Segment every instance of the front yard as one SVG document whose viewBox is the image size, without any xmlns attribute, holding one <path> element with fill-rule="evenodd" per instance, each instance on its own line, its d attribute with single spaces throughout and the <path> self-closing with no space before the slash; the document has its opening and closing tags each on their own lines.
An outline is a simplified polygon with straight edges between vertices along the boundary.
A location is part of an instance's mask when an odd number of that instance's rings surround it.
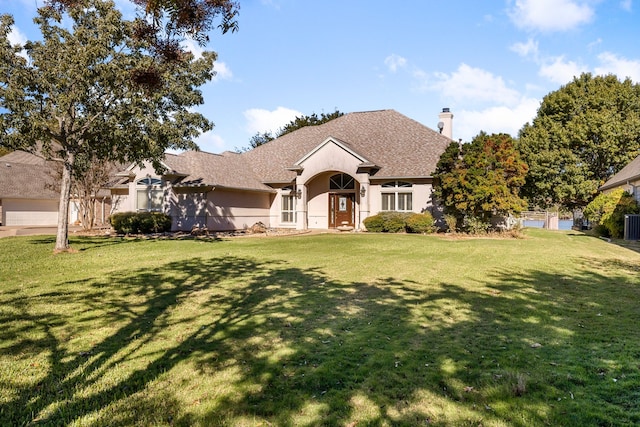
<svg viewBox="0 0 640 427">
<path fill-rule="evenodd" d="M 129 240 L 113 238 L 71 238 L 77 254 L 52 255 L 53 237 L 23 237 L 0 239 L 0 425 L 128 425 L 329 426 L 402 425 L 537 426 L 631 425 L 640 423 L 640 253 L 578 233 L 527 230 L 525 239 L 452 239 L 439 236 L 345 234 L 218 240 Z"/>
</svg>

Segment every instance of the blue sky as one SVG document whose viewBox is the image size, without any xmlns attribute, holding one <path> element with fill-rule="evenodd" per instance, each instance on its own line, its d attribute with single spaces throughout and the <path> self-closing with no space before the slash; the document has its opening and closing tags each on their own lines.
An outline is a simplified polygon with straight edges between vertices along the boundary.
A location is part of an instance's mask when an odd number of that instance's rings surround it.
<svg viewBox="0 0 640 427">
<path fill-rule="evenodd" d="M 640 83 L 640 3 L 632 0 L 462 0 L 455 1 L 405 0 L 395 2 L 364 0 L 240 0 L 239 32 L 231 34 L 212 33 L 207 49 L 218 52 L 217 77 L 204 87 L 205 103 L 197 109 L 216 124 L 216 128 L 197 140 L 202 150 L 216 153 L 246 146 L 255 132 L 274 131 L 298 115 L 329 113 L 336 109 L 346 112 L 393 109 L 434 129 L 443 106 L 454 112 L 453 137 L 467 142 L 480 131 L 509 133 L 516 136 L 519 129 L 534 117 L 543 96 L 569 82 L 582 72 L 613 74 Z M 16 42 L 39 37 L 31 19 L 42 0 L 0 0 L 0 12 L 13 14 L 17 23 L 11 38 Z M 131 16 L 133 9 L 128 0 L 117 0 L 125 16 Z M 199 47 L 191 44 L 192 51 L 199 52 Z"/>
</svg>

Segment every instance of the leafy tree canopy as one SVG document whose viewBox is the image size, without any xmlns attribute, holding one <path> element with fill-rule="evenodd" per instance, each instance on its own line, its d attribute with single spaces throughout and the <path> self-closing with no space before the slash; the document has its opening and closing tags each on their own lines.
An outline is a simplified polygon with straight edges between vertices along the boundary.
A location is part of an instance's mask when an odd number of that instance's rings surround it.
<svg viewBox="0 0 640 427">
<path fill-rule="evenodd" d="M 235 32 L 238 28 L 237 18 L 239 11 L 239 5 L 237 1 L 231 0 L 129 0 L 142 9 L 145 15 L 152 18 L 150 27 L 145 27 L 155 36 L 161 33 L 170 38 L 182 35 L 189 35 L 202 44 L 208 41 L 207 32 L 213 29 L 219 18 L 220 22 L 217 26 L 223 34 L 229 31 Z M 59 11 L 63 11 L 69 8 L 81 6 L 84 0 L 47 0 L 45 4 Z M 155 40 L 160 43 L 160 38 Z"/>
<path fill-rule="evenodd" d="M 595 77 L 590 74 L 582 74 L 570 83 L 544 97 L 536 117 L 531 124 L 526 124 L 520 132 L 518 147 L 529 168 L 522 194 L 534 205 L 545 208 L 556 205 L 572 209 L 585 206 L 596 194 L 598 187 L 640 153 L 640 86 L 627 79 L 622 82 L 612 75 Z"/>
<path fill-rule="evenodd" d="M 516 150 L 513 138 L 506 134 L 496 134 L 488 135 L 482 132 L 469 143 L 461 145 L 453 141 L 447 148 L 438 162 L 435 174 L 436 181 L 435 195 L 443 204 L 446 212 L 454 215 L 460 219 L 467 218 L 479 219 L 487 223 L 493 214 L 505 215 L 526 209 L 526 203 L 519 196 L 519 189 L 523 185 L 527 167 Z"/>
<path fill-rule="evenodd" d="M 135 23 L 124 21 L 112 1 L 84 0 L 67 8 L 67 16 L 71 25 L 61 24 L 65 15 L 50 7 L 41 7 L 35 20 L 42 34 L 42 41 L 26 42 L 25 49 L 28 60 L 20 55 L 21 47 L 11 45 L 7 38 L 14 20 L 7 14 L 0 18 L 0 126 L 2 133 L 0 147 L 36 151 L 63 164 L 58 231 L 56 250 L 68 250 L 68 209 L 72 175 L 82 176 L 82 166 L 95 161 L 139 162 L 151 161 L 158 169 L 166 148 L 195 149 L 194 138 L 214 125 L 191 108 L 203 103 L 202 93 L 196 88 L 213 78 L 214 53 L 206 52 L 196 61 L 191 54 L 182 55 L 177 61 L 162 61 L 153 55 L 151 44 L 133 36 Z"/>
</svg>

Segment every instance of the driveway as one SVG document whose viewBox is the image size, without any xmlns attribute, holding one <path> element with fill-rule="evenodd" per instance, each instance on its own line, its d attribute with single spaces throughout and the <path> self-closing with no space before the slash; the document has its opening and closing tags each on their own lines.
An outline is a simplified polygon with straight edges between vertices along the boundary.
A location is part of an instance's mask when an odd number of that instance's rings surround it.
<svg viewBox="0 0 640 427">
<path fill-rule="evenodd" d="M 0 226 L 0 238 L 14 236 L 42 235 L 56 235 L 57 231 L 57 226 Z M 69 226 L 69 232 L 73 232 L 75 230 L 80 228 L 77 227 L 73 227 Z"/>
</svg>

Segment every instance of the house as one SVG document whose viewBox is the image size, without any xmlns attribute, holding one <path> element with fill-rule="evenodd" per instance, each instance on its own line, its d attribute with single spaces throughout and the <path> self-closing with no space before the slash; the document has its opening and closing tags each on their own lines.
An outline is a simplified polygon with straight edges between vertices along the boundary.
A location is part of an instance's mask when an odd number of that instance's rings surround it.
<svg viewBox="0 0 640 427">
<path fill-rule="evenodd" d="M 613 191 L 614 189 L 621 188 L 630 193 L 640 204 L 640 156 L 638 156 L 612 177 L 599 188 L 599 192 L 607 193 Z"/>
<path fill-rule="evenodd" d="M 28 225 L 41 226 L 57 225 L 59 188 L 55 165 L 51 162 L 47 162 L 43 158 L 21 151 L 15 151 L 0 158 L 0 207 L 2 211 L 2 226 L 24 226 Z"/>
<path fill-rule="evenodd" d="M 318 229 L 361 229 L 365 218 L 383 211 L 423 212 L 434 209 L 432 196 L 433 176 L 439 158 L 451 141 L 453 113 L 443 108 L 437 132 L 393 110 L 385 110 L 349 113 L 321 125 L 304 127 L 244 153 L 225 152 L 221 154 L 193 151 L 165 155 L 164 162 L 165 171 L 158 175 L 148 163 L 144 168 L 133 165 L 118 175 L 121 180 L 111 188 L 113 211 L 162 211 L 172 216 L 174 230 L 189 230 L 195 227 L 206 227 L 211 230 L 233 230 L 247 228 L 258 222 L 274 228 Z"/>
<path fill-rule="evenodd" d="M 43 157 L 19 150 L 0 157 L 0 217 L 2 226 L 56 226 L 58 221 L 58 212 L 60 192 L 61 167 L 59 163 L 45 160 Z M 101 191 L 94 199 L 97 223 L 105 223 L 110 211 L 110 192 Z M 79 216 L 79 205 L 75 199 L 70 202 L 69 223 L 77 223 Z"/>
</svg>

